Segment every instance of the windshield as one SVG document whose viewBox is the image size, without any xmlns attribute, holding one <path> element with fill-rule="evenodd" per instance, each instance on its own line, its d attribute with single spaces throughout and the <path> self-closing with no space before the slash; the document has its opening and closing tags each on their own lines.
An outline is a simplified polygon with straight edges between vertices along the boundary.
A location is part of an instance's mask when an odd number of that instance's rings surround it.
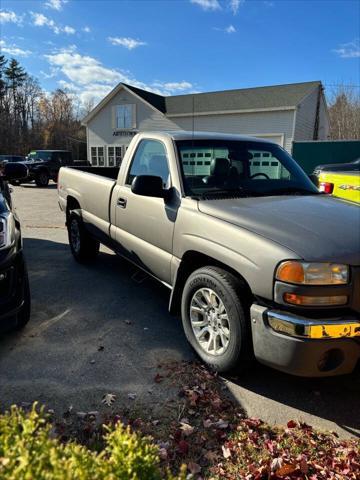
<svg viewBox="0 0 360 480">
<path fill-rule="evenodd" d="M 39 160 L 37 159 L 44 160 L 51 160 L 51 152 L 43 151 L 31 151 L 28 156 L 28 160 Z"/>
<path fill-rule="evenodd" d="M 319 191 L 295 161 L 282 148 L 275 144 L 255 141 L 211 140 L 187 140 L 176 142 L 184 181 L 185 193 L 189 196 L 234 195 L 239 196 L 293 194 L 318 194 Z"/>
</svg>

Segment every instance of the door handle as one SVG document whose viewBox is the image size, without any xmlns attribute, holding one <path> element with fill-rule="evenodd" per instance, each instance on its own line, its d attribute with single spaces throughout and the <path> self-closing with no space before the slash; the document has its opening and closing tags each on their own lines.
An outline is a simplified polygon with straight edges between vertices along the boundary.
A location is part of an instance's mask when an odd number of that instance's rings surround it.
<svg viewBox="0 0 360 480">
<path fill-rule="evenodd" d="M 117 202 L 117 206 L 119 206 L 121 208 L 126 208 L 127 202 L 128 201 L 124 198 L 120 198 L 122 197 L 118 198 Z"/>
</svg>

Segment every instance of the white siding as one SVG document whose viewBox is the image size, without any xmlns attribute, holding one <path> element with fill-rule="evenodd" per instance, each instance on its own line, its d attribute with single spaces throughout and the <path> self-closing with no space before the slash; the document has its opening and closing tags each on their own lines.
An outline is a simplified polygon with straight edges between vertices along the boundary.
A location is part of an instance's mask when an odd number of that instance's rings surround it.
<svg viewBox="0 0 360 480">
<path fill-rule="evenodd" d="M 179 128 L 171 120 L 167 118 L 160 112 L 156 111 L 135 96 L 125 90 L 122 90 L 113 98 L 91 119 L 87 125 L 88 159 L 90 159 L 90 150 L 91 146 L 120 145 L 128 145 L 133 137 L 129 136 L 114 136 L 113 120 L 113 107 L 122 103 L 136 104 L 136 121 L 137 123 L 136 130 L 140 131 L 153 130 L 159 131 L 164 130 L 175 130 Z"/>
<path fill-rule="evenodd" d="M 194 122 L 192 117 L 171 117 L 172 121 L 177 124 L 180 129 L 187 130 L 192 130 L 194 124 L 194 129 L 198 131 L 209 131 L 225 133 L 231 133 L 247 135 L 273 134 L 279 136 L 284 135 L 284 143 L 283 147 L 290 152 L 292 148 L 293 135 L 294 110 L 287 111 L 261 112 L 232 114 L 208 115 L 194 116 Z"/>
<path fill-rule="evenodd" d="M 294 141 L 313 140 L 318 94 L 318 88 L 316 88 L 307 96 L 300 103 L 297 110 L 295 132 L 294 137 Z M 319 122 L 318 139 L 321 140 L 327 139 L 329 129 L 327 113 L 326 112 L 326 106 L 323 94 L 320 99 Z"/>
</svg>

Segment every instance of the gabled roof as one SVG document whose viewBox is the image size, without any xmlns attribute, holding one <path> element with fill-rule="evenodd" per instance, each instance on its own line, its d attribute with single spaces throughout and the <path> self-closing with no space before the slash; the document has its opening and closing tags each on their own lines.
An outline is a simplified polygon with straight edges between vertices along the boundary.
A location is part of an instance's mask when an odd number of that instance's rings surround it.
<svg viewBox="0 0 360 480">
<path fill-rule="evenodd" d="M 295 108 L 301 101 L 305 97 L 315 89 L 321 86 L 321 81 L 314 81 L 300 83 L 241 89 L 171 96 L 163 96 L 123 83 L 121 83 L 116 87 L 91 111 L 83 121 L 84 125 L 119 92 L 122 87 L 139 97 L 152 107 L 167 116 L 175 116 L 190 115 L 193 113 L 201 114 L 221 112 L 248 111 L 258 111 L 291 109 Z"/>
</svg>

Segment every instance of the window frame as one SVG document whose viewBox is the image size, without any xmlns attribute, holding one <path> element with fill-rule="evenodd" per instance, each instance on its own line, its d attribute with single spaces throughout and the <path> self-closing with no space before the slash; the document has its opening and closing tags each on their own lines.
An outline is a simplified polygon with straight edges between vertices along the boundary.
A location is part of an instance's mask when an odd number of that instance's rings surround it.
<svg viewBox="0 0 360 480">
<path fill-rule="evenodd" d="M 138 151 L 142 143 L 145 142 L 152 141 L 160 143 L 164 148 L 167 163 L 169 174 L 169 187 L 167 188 L 171 188 L 172 184 L 172 178 L 170 166 L 169 161 L 169 156 L 168 151 L 164 142 L 158 139 L 154 138 L 142 138 L 137 145 L 129 164 L 125 173 L 125 177 L 124 186 L 131 188 L 132 181 L 130 184 L 128 181 L 130 173 L 130 171 Z"/>
<path fill-rule="evenodd" d="M 91 165 L 94 166 L 99 166 L 101 167 L 106 166 L 107 155 L 107 151 L 105 147 L 106 146 L 92 146 L 90 147 L 90 151 Z M 100 158 L 99 154 L 99 150 L 100 148 L 103 149 L 103 155 L 101 155 L 103 158 L 103 164 L 100 165 L 99 162 L 99 158 Z M 96 163 L 93 163 L 93 158 L 96 158 Z M 95 155 L 93 155 L 93 149 L 95 149 Z"/>
<path fill-rule="evenodd" d="M 136 117 L 137 110 L 136 105 L 136 103 L 121 103 L 114 106 L 114 129 L 117 130 L 127 131 L 131 130 L 136 129 L 137 120 Z M 130 107 L 131 112 L 130 125 L 128 126 L 125 125 L 125 116 L 124 119 L 124 126 L 119 126 L 119 120 L 118 111 L 120 108 L 124 108 L 126 107 Z"/>
</svg>

